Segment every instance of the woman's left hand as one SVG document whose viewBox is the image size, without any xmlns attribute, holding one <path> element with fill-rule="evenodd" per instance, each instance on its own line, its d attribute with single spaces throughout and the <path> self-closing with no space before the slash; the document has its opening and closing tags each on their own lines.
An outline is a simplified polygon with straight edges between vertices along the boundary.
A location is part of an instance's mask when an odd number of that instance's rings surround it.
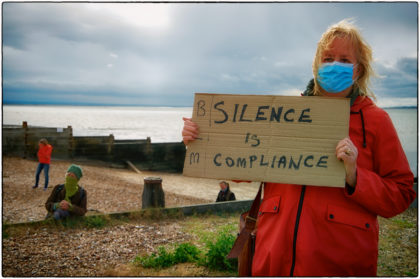
<svg viewBox="0 0 420 279">
<path fill-rule="evenodd" d="M 346 173 L 346 182 L 352 187 L 356 187 L 357 178 L 356 173 L 357 169 L 357 165 L 358 149 L 349 138 L 345 138 L 337 144 L 336 151 L 336 155 L 337 159 L 343 161 Z"/>
</svg>

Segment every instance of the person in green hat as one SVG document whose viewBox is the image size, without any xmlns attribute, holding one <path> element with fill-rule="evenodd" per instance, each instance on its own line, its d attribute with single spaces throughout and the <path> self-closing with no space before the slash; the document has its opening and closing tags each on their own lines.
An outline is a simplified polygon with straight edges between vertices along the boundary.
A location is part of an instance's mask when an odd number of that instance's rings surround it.
<svg viewBox="0 0 420 279">
<path fill-rule="evenodd" d="M 48 212 L 47 217 L 52 217 L 57 220 L 65 218 L 69 216 L 81 216 L 85 215 L 87 208 L 87 195 L 86 191 L 78 183 L 81 178 L 83 174 L 81 167 L 77 165 L 72 164 L 68 169 L 66 173 L 65 180 L 65 184 L 59 184 L 55 186 L 53 190 L 45 204 L 45 206 Z"/>
</svg>

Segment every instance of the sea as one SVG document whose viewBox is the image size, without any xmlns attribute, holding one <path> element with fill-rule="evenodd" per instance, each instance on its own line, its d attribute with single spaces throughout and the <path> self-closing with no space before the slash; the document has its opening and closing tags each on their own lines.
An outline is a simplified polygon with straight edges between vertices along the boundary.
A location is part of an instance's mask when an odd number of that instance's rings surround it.
<svg viewBox="0 0 420 279">
<path fill-rule="evenodd" d="M 182 142 L 181 132 L 183 125 L 182 117 L 192 117 L 192 107 L 134 107 L 126 106 L 122 107 L 106 106 L 67 106 L 23 105 L 3 105 L 2 120 L 3 125 L 22 125 L 23 120 L 27 122 L 29 126 L 35 126 L 65 128 L 72 125 L 74 136 L 108 136 L 112 134 L 115 139 L 145 139 L 150 136 L 152 143 L 173 142 Z M 418 172 L 418 122 L 417 108 L 385 108 L 392 120 L 397 132 L 413 173 L 417 178 Z"/>
</svg>

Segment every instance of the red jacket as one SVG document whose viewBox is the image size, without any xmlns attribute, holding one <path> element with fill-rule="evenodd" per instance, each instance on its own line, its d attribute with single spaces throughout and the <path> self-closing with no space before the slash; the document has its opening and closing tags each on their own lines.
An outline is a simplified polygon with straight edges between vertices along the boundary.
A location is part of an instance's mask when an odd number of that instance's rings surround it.
<svg viewBox="0 0 420 279">
<path fill-rule="evenodd" d="M 406 210 L 414 199 L 416 194 L 413 190 L 413 175 L 393 125 L 387 113 L 378 107 L 368 98 L 357 97 L 355 104 L 351 107 L 350 126 L 349 134 L 351 139 L 358 149 L 357 170 L 357 183 L 353 194 L 350 188 L 338 188 L 267 183 L 264 188 L 264 197 L 259 212 L 255 254 L 253 262 L 253 276 L 376 276 L 377 264 L 379 229 L 377 216 L 392 217 Z"/>
<path fill-rule="evenodd" d="M 38 155 L 39 163 L 50 164 L 52 150 L 53 148 L 50 144 L 44 145 L 46 144 L 41 144 L 40 143 L 39 148 L 37 155 Z"/>
</svg>

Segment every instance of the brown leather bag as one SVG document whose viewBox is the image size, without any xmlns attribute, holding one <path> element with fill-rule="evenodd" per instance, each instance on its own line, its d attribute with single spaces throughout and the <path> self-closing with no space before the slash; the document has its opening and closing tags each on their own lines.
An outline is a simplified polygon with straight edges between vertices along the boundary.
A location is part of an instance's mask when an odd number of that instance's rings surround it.
<svg viewBox="0 0 420 279">
<path fill-rule="evenodd" d="M 261 200 L 261 194 L 263 182 L 260 185 L 259 190 L 252 204 L 251 209 L 247 212 L 241 214 L 239 224 L 240 232 L 230 252 L 227 256 L 227 258 L 238 258 L 238 275 L 242 277 L 248 277 L 252 275 L 252 263 L 255 250 L 255 247 L 257 216 Z"/>
</svg>

